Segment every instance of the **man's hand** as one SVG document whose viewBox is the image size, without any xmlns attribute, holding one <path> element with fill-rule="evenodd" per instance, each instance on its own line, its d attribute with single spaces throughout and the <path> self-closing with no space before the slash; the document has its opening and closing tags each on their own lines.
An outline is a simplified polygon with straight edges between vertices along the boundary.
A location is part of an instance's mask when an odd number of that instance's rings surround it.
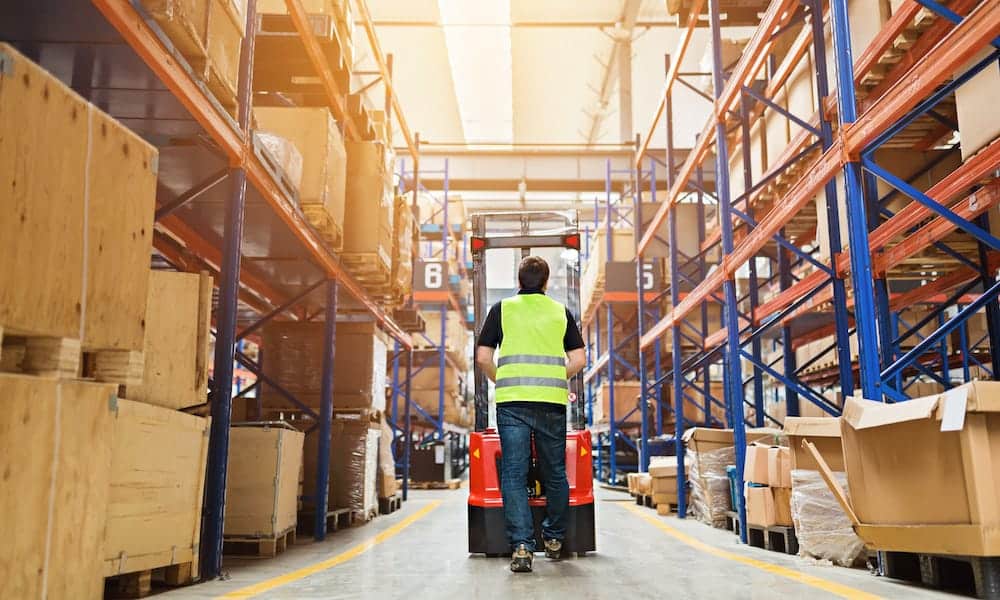
<svg viewBox="0 0 1000 600">
<path fill-rule="evenodd" d="M 496 367 L 493 359 L 495 350 L 487 346 L 477 346 L 476 353 L 476 363 L 487 377 L 491 381 L 495 383 L 496 379 Z"/>
<path fill-rule="evenodd" d="M 586 364 L 586 354 L 585 349 L 582 348 L 578 349 L 572 350 L 567 353 L 567 362 L 566 366 L 567 374 L 567 378 L 571 378 L 582 370 Z"/>
</svg>

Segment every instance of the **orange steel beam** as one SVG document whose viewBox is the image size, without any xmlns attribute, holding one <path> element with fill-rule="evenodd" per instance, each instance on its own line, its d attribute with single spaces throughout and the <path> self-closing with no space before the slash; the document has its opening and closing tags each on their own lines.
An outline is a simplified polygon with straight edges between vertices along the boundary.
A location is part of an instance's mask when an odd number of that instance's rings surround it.
<svg viewBox="0 0 1000 600">
<path fill-rule="evenodd" d="M 653 117 L 647 132 L 643 139 L 638 153 L 635 160 L 635 168 L 641 168 L 643 159 L 646 155 L 660 121 L 664 116 L 666 104 L 666 99 L 669 95 L 682 67 L 682 63 L 705 4 L 706 0 L 695 0 L 689 10 L 689 16 L 687 25 L 678 43 L 677 48 L 671 56 L 671 65 Z"/>
<path fill-rule="evenodd" d="M 956 26 L 937 44 L 914 64 L 907 74 L 897 81 L 868 107 L 855 123 L 843 132 L 843 143 L 849 154 L 854 156 L 909 111 L 978 54 L 988 44 L 1000 34 L 1000 0 L 984 0 L 960 24 Z"/>
<path fill-rule="evenodd" d="M 246 171 L 249 182 L 258 190 L 277 216 L 283 221 L 330 277 L 337 279 L 344 291 L 357 300 L 391 336 L 409 350 L 412 339 L 367 294 L 327 249 L 307 225 L 304 218 L 286 197 L 236 129 L 232 120 L 218 112 L 188 72 L 179 65 L 174 57 L 163 45 L 128 0 L 90 0 L 136 53 L 157 76 L 228 156 L 232 167 L 241 167 Z M 299 0 L 287 0 L 294 19 L 305 17 Z M 307 47 L 316 41 L 311 35 L 303 39 Z"/>
<path fill-rule="evenodd" d="M 344 125 L 345 136 L 348 140 L 357 141 L 362 140 L 359 130 L 353 119 L 349 118 L 346 103 L 346 96 L 350 90 L 340 90 L 334 77 L 328 61 L 309 23 L 307 14 L 300 0 L 285 0 L 286 6 L 308 56 L 321 81 L 329 102 L 334 117 Z"/>
<path fill-rule="evenodd" d="M 419 153 L 413 136 L 408 126 L 396 92 L 393 87 L 391 74 L 389 71 L 386 58 L 381 49 L 375 30 L 373 21 L 366 0 L 356 0 L 362 25 L 367 35 L 374 58 L 379 70 L 383 84 L 386 88 L 398 123 L 413 162 L 419 160 Z"/>
<path fill-rule="evenodd" d="M 782 22 L 789 18 L 789 9 L 796 4 L 796 0 L 774 0 L 769 7 L 728 80 L 701 135 L 682 166 L 672 187 L 650 223 L 637 248 L 638 254 L 642 255 L 651 243 L 666 219 L 667 212 L 681 197 L 697 165 L 703 161 L 710 145 L 714 140 L 714 132 L 717 119 L 725 119 L 727 114 L 733 109 L 741 88 L 755 77 L 763 66 L 773 44 L 772 35 Z"/>
<path fill-rule="evenodd" d="M 915 43 L 900 59 L 887 74 L 883 81 L 869 92 L 869 98 L 875 98 L 881 96 L 896 82 L 903 77 L 918 60 L 923 56 L 947 34 L 953 26 L 947 19 L 939 18 L 938 22 L 925 31 Z M 949 4 L 949 8 L 959 14 L 966 14 L 979 0 L 956 0 Z M 868 106 L 869 100 L 860 101 L 860 109 Z"/>
<path fill-rule="evenodd" d="M 759 223 L 732 254 L 723 258 L 721 266 L 693 290 L 691 294 L 641 338 L 640 347 L 645 349 L 716 289 L 759 250 L 812 199 L 840 168 L 884 131 L 926 97 L 1000 33 L 1000 0 L 984 0 L 976 9 L 915 64 L 913 69 L 860 116 L 858 121 L 842 129 L 840 136 L 806 175 L 795 183 L 786 195 Z M 643 241 L 659 228 L 663 221 L 654 219 Z M 665 217 L 671 197 L 657 211 L 657 217 Z M 951 174 L 964 174 L 971 170 L 967 163 Z M 686 180 L 678 179 L 678 184 L 686 185 Z"/>
</svg>

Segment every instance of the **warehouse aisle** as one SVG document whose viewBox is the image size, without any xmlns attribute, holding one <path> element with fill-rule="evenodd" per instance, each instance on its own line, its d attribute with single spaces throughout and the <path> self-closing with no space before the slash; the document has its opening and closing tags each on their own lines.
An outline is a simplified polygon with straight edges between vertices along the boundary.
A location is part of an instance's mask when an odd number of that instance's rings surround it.
<svg viewBox="0 0 1000 600">
<path fill-rule="evenodd" d="M 872 577 L 865 571 L 810 565 L 803 560 L 735 544 L 733 535 L 694 522 L 656 516 L 653 510 L 635 507 L 623 494 L 598 489 L 598 553 L 582 558 L 552 563 L 537 555 L 533 574 L 515 575 L 507 571 L 507 560 L 470 557 L 466 552 L 465 491 L 414 492 L 403 510 L 359 528 L 335 533 L 322 545 L 299 545 L 273 560 L 244 561 L 226 567 L 231 579 L 175 590 L 160 597 L 174 599 L 240 598 L 323 599 L 532 598 L 585 600 L 615 598 L 661 598 L 669 593 L 677 598 L 818 598 L 942 598 L 951 596 Z"/>
</svg>

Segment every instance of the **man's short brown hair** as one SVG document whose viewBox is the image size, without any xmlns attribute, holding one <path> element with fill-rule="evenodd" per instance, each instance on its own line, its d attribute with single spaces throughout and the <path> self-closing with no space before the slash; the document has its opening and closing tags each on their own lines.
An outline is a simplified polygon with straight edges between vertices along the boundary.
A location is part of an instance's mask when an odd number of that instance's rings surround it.
<svg viewBox="0 0 1000 600">
<path fill-rule="evenodd" d="M 546 286 L 550 272 L 549 267 L 546 261 L 540 257 L 536 256 L 528 256 L 521 261 L 518 268 L 518 279 L 521 290 L 540 290 Z"/>
</svg>

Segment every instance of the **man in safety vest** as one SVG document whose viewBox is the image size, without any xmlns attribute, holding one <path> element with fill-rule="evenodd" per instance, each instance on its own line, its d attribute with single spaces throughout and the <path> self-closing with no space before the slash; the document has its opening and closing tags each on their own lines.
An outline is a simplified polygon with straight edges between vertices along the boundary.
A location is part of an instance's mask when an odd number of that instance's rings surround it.
<svg viewBox="0 0 1000 600">
<path fill-rule="evenodd" d="M 515 572 L 531 572 L 535 546 L 535 535 L 526 482 L 530 465 L 532 434 L 541 469 L 547 503 L 547 513 L 541 527 L 547 558 L 560 558 L 569 497 L 565 460 L 567 419 L 568 380 L 585 366 L 584 343 L 575 319 L 563 305 L 545 295 L 549 274 L 549 265 L 541 257 L 529 256 L 521 261 L 518 271 L 519 293 L 494 305 L 485 319 L 477 345 L 476 362 L 490 380 L 495 382 L 497 421 L 502 454 L 500 475 L 507 536 L 513 551 L 510 569 Z M 493 358 L 497 346 L 500 352 L 495 366 Z"/>
</svg>

